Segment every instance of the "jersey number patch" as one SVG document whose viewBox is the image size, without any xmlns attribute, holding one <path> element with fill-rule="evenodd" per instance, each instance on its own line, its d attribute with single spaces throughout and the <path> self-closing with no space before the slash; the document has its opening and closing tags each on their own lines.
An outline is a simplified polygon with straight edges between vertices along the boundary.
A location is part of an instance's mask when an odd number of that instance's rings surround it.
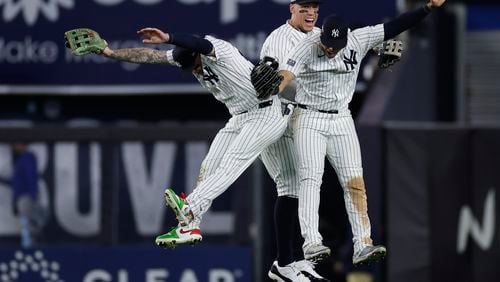
<svg viewBox="0 0 500 282">
<path fill-rule="evenodd" d="M 356 56 L 357 52 L 351 49 L 350 51 L 350 55 L 348 58 L 345 54 L 344 56 L 344 60 L 343 60 L 346 67 L 346 70 L 354 70 L 356 64 L 357 66 L 358 62 L 356 59 Z"/>
<path fill-rule="evenodd" d="M 212 85 L 215 85 L 217 81 L 218 83 L 219 81 L 219 77 L 214 73 L 210 67 L 206 66 L 204 68 L 203 80 L 205 81 L 209 81 Z"/>
</svg>

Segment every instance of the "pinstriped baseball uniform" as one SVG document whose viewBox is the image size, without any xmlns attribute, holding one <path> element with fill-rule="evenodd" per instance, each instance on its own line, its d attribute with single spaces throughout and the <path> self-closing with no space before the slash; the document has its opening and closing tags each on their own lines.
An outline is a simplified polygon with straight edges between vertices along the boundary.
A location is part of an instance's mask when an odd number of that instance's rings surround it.
<svg viewBox="0 0 500 282">
<path fill-rule="evenodd" d="M 367 245 L 372 245 L 370 221 L 368 217 L 366 193 L 363 176 L 360 147 L 353 120 L 348 107 L 355 90 L 356 81 L 361 61 L 370 49 L 383 41 L 384 35 L 383 24 L 370 26 L 351 31 L 348 36 L 347 45 L 333 58 L 328 58 L 319 46 L 320 34 L 311 35 L 299 43 L 289 55 L 287 62 L 282 68 L 295 74 L 298 86 L 296 100 L 300 107 L 296 110 L 291 122 L 294 129 L 294 140 L 298 151 L 300 180 L 299 217 L 302 233 L 305 239 L 304 247 L 314 243 L 321 243 L 322 238 L 318 230 L 319 217 L 318 212 L 320 200 L 320 187 L 324 170 L 324 158 L 326 157 L 335 170 L 344 191 L 344 197 L 347 213 L 351 224 L 355 252 Z M 338 113 L 328 113 L 324 111 L 338 111 Z"/>
<path fill-rule="evenodd" d="M 195 224 L 199 224 L 203 215 L 209 208 L 213 200 L 226 190 L 260 154 L 267 146 L 275 142 L 284 132 L 288 123 L 289 115 L 283 116 L 279 100 L 276 96 L 265 101 L 259 101 L 250 80 L 250 73 L 254 65 L 244 58 L 236 48 L 227 42 L 210 36 L 204 37 L 213 44 L 215 57 L 201 55 L 203 66 L 203 75 L 195 75 L 201 85 L 213 94 L 215 98 L 225 104 L 232 116 L 223 129 L 219 131 L 213 141 L 200 169 L 198 185 L 187 198 L 189 204 L 194 215 Z"/>
<path fill-rule="evenodd" d="M 254 89 L 250 81 L 250 73 L 254 65 L 241 55 L 238 49 L 233 46 L 229 43 L 211 36 L 204 37 L 213 44 L 216 57 L 201 55 L 204 71 L 203 75 L 194 75 L 203 87 L 213 94 L 215 98 L 225 104 L 231 115 L 234 115 L 246 111 L 250 108 L 262 102 L 257 97 Z"/>
<path fill-rule="evenodd" d="M 293 141 L 291 128 L 287 128 L 284 134 L 279 140 L 268 147 L 261 153 L 261 159 L 270 175 L 273 179 L 277 186 L 277 192 L 278 196 L 286 196 L 298 198 L 299 194 L 299 182 L 297 170 L 298 165 L 297 153 Z M 319 33 L 320 29 L 316 27 L 308 34 L 294 28 L 287 22 L 276 29 L 267 37 L 262 47 L 260 58 L 267 56 L 272 57 L 276 59 L 280 65 L 285 63 L 288 54 L 297 43 L 312 33 Z M 288 99 L 283 99 L 284 104 L 288 102 Z"/>
</svg>

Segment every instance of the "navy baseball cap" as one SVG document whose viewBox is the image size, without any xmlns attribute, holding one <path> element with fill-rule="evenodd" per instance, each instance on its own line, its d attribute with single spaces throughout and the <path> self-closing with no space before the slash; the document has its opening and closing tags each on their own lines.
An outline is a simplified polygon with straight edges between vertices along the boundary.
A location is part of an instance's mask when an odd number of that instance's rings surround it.
<svg viewBox="0 0 500 282">
<path fill-rule="evenodd" d="M 321 1 L 319 0 L 291 0 L 290 4 L 300 4 L 298 5 L 306 4 L 315 3 L 320 4 Z"/>
<path fill-rule="evenodd" d="M 328 47 L 335 49 L 341 49 L 345 47 L 347 43 L 348 31 L 348 26 L 347 22 L 340 17 L 333 14 L 328 16 L 323 20 L 322 31 L 320 38 L 322 44 Z"/>
<path fill-rule="evenodd" d="M 191 50 L 177 46 L 173 49 L 173 56 L 174 60 L 180 64 L 182 69 L 187 70 L 192 70 L 194 66 L 196 58 L 198 54 L 198 53 L 195 52 Z"/>
</svg>

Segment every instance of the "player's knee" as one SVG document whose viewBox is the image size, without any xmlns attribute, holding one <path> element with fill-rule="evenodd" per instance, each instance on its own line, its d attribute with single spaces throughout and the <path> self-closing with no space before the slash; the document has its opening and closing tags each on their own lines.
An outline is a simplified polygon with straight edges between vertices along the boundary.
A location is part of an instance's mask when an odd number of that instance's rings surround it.
<svg viewBox="0 0 500 282">
<path fill-rule="evenodd" d="M 361 176 L 357 176 L 349 179 L 346 185 L 349 190 L 353 192 L 361 193 L 365 193 L 366 191 L 366 189 L 363 177 Z"/>
<path fill-rule="evenodd" d="M 298 191 L 282 191 L 278 190 L 278 197 L 287 197 L 297 199 L 299 198 Z"/>
<path fill-rule="evenodd" d="M 322 178 L 316 177 L 303 177 L 302 179 L 301 177 L 300 183 L 301 187 L 320 187 L 322 183 Z"/>
<path fill-rule="evenodd" d="M 298 198 L 299 194 L 299 186 L 297 182 L 296 185 L 292 185 L 291 183 L 287 183 L 287 184 L 279 186 L 277 186 L 277 193 L 278 197 L 285 196 L 287 197 Z"/>
</svg>

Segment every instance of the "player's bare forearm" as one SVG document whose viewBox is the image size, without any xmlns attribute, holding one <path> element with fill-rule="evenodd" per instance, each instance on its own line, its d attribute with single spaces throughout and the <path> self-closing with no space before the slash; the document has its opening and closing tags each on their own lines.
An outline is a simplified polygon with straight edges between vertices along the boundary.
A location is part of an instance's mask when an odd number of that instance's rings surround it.
<svg viewBox="0 0 500 282">
<path fill-rule="evenodd" d="M 102 53 L 107 57 L 117 60 L 140 64 L 168 64 L 167 55 L 166 51 L 157 50 L 149 48 L 129 48 L 112 50 L 107 47 Z"/>
<path fill-rule="evenodd" d="M 279 73 L 282 77 L 283 75 L 283 79 L 279 86 L 279 93 L 281 93 L 290 82 L 295 79 L 295 75 L 291 72 L 286 70 L 283 70 L 279 71 Z"/>
</svg>

